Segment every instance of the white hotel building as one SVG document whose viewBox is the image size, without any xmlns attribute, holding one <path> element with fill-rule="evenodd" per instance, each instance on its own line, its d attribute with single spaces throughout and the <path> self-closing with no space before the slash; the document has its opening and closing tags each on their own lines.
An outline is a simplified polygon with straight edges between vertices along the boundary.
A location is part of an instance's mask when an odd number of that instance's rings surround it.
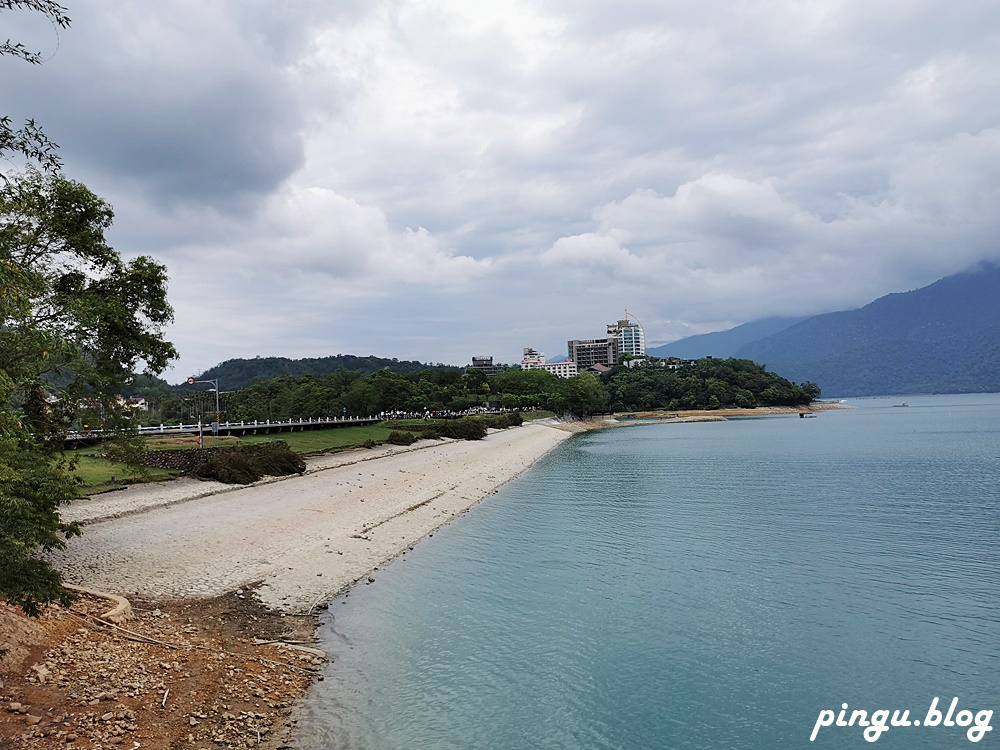
<svg viewBox="0 0 1000 750">
<path fill-rule="evenodd" d="M 546 363 L 544 354 L 529 347 L 523 348 L 523 357 L 521 363 L 522 369 L 542 369 L 547 371 L 560 378 L 570 378 L 578 375 L 578 368 L 576 363 L 571 360 L 562 362 Z"/>
</svg>

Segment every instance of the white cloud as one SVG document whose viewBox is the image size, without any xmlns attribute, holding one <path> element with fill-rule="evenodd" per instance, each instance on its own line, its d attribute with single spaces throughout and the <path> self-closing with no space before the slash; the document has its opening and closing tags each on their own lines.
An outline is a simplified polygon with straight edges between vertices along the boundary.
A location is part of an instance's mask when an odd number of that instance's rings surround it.
<svg viewBox="0 0 1000 750">
<path fill-rule="evenodd" d="M 377 208 L 362 205 L 331 190 L 317 187 L 299 188 L 288 186 L 270 197 L 253 222 L 231 225 L 229 239 L 208 244 L 194 243 L 184 248 L 182 254 L 189 260 L 201 259 L 203 264 L 227 269 L 230 273 L 248 280 L 263 278 L 292 285 L 321 281 L 329 289 L 352 296 L 385 294 L 390 285 L 413 284 L 431 287 L 445 287 L 466 284 L 490 271 L 493 262 L 456 254 L 424 228 L 395 230 L 390 227 L 384 213 Z"/>
<path fill-rule="evenodd" d="M 933 145 L 908 148 L 888 175 L 889 189 L 874 200 L 844 195 L 840 215 L 827 219 L 796 204 L 794 195 L 782 196 L 771 180 L 754 181 L 725 174 L 709 174 L 681 186 L 669 197 L 642 188 L 623 199 L 596 208 L 593 215 L 596 231 L 561 238 L 539 256 L 543 266 L 585 281 L 590 288 L 627 283 L 637 298 L 652 299 L 665 291 L 687 320 L 726 319 L 742 320 L 774 314 L 805 314 L 866 303 L 889 283 L 905 290 L 908 280 L 922 277 L 928 281 L 985 259 L 1000 259 L 1000 248 L 993 239 L 1000 233 L 1000 218 L 991 209 L 1000 197 L 1000 131 L 987 131 L 974 136 L 963 134 Z"/>
</svg>

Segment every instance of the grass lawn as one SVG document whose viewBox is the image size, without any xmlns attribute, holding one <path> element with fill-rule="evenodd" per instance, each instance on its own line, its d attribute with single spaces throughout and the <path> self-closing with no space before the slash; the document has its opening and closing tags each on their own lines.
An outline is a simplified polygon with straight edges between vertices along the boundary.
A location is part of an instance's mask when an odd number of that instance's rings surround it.
<svg viewBox="0 0 1000 750">
<path fill-rule="evenodd" d="M 278 440 L 284 440 L 294 452 L 304 455 L 312 455 L 361 447 L 367 440 L 380 444 L 385 442 L 392 430 L 385 425 L 368 425 L 240 437 L 230 436 L 213 437 L 209 435 L 204 436 L 204 446 L 208 448 L 219 446 L 233 446 L 241 444 L 256 444 Z M 89 448 L 77 452 L 78 466 L 74 473 L 83 480 L 81 495 L 88 495 L 122 486 L 126 483 L 159 480 L 179 476 L 178 471 L 151 468 L 147 478 L 131 478 L 125 466 L 99 457 L 100 448 Z M 172 436 L 166 437 L 148 438 L 146 442 L 150 450 L 194 449 L 198 447 L 196 436 Z"/>
<path fill-rule="evenodd" d="M 154 468 L 149 468 L 147 476 L 134 477 L 129 474 L 128 469 L 124 464 L 110 461 L 99 457 L 88 450 L 76 456 L 78 463 L 72 474 L 80 478 L 83 483 L 80 489 L 80 495 L 89 495 L 124 486 L 125 484 L 167 479 L 180 475 L 178 471 Z"/>
<path fill-rule="evenodd" d="M 384 442 L 392 431 L 381 424 L 294 432 L 284 432 L 276 434 L 240 437 L 240 443 L 253 444 L 278 440 L 285 440 L 292 450 L 303 455 L 310 455 L 327 452 L 332 452 L 361 446 L 368 440 L 378 443 Z M 210 444 L 206 439 L 206 446 Z"/>
<path fill-rule="evenodd" d="M 181 435 L 177 436 L 146 438 L 145 442 L 148 450 L 165 450 L 194 449 L 198 447 L 198 437 L 193 435 Z M 227 446 L 234 446 L 240 444 L 240 438 L 233 436 L 222 436 L 214 437 L 209 433 L 204 436 L 204 447 Z"/>
</svg>

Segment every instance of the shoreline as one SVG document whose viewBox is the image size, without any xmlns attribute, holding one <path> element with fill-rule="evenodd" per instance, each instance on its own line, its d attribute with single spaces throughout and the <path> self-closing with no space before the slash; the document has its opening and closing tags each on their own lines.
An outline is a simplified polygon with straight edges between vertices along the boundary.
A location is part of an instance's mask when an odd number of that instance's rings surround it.
<svg viewBox="0 0 1000 750">
<path fill-rule="evenodd" d="M 48 607 L 39 623 L 0 604 L 0 641 L 16 645 L 16 661 L 0 661 L 0 743 L 42 749 L 72 746 L 92 748 L 131 747 L 134 741 L 151 750 L 170 750 L 178 746 L 287 748 L 295 740 L 298 711 L 311 685 L 320 680 L 324 654 L 314 646 L 319 610 L 360 581 L 374 582 L 378 568 L 495 493 L 572 435 L 544 424 L 490 432 L 483 441 L 427 440 L 407 447 L 386 446 L 310 458 L 304 475 L 267 479 L 246 487 L 183 479 L 131 487 L 77 501 L 66 509 L 65 518 L 88 521 L 84 534 L 50 557 L 70 583 L 129 598 L 134 617 L 116 626 L 100 622 L 109 602 L 83 595 L 71 610 Z"/>
<path fill-rule="evenodd" d="M 529 425 L 491 433 L 482 441 L 423 441 L 405 449 L 391 448 L 374 453 L 359 451 L 312 458 L 304 475 L 265 480 L 245 487 L 193 480 L 133 486 L 124 491 L 96 496 L 69 506 L 64 518 L 86 522 L 85 534 L 51 557 L 69 582 L 127 596 L 180 598 L 216 596 L 260 582 L 256 593 L 263 604 L 286 614 L 304 614 L 366 577 L 381 564 L 404 553 L 418 541 L 510 482 L 570 435 L 546 425 Z"/>
<path fill-rule="evenodd" d="M 802 414 L 814 414 L 825 411 L 852 409 L 856 407 L 836 402 L 814 402 L 806 406 L 795 407 L 783 406 L 747 408 L 723 408 L 715 410 L 641 411 L 621 413 L 615 415 L 564 422 L 552 421 L 551 426 L 566 431 L 576 433 L 605 429 L 650 424 L 677 424 L 697 422 L 724 422 L 731 418 L 779 416 L 788 416 Z"/>
<path fill-rule="evenodd" d="M 76 501 L 64 510 L 64 519 L 85 522 L 85 534 L 51 557 L 70 583 L 129 598 L 136 612 L 122 627 L 153 637 L 144 647 L 131 643 L 134 637 L 89 623 L 105 640 L 108 654 L 124 654 L 122 664 L 141 663 L 148 674 L 164 669 L 162 641 L 192 687 L 189 694 L 164 675 L 155 694 L 121 700 L 114 715 L 135 715 L 130 736 L 152 750 L 165 750 L 185 741 L 227 747 L 282 748 L 294 743 L 298 712 L 310 686 L 320 679 L 321 658 L 303 644 L 314 643 L 320 610 L 361 582 L 375 583 L 378 569 L 493 494 L 575 433 L 641 424 L 725 421 L 726 416 L 763 416 L 848 407 L 826 403 L 819 409 L 718 410 L 714 412 L 644 413 L 577 421 L 541 420 L 490 434 L 482 441 L 421 441 L 409 447 L 389 446 L 311 457 L 304 475 L 264 479 L 248 487 L 186 479 L 138 485 Z M 2 664 L 0 720 L 0 738 L 24 739 L 33 747 L 62 747 L 76 731 L 96 748 L 111 740 L 100 724 L 110 713 L 90 715 L 67 686 L 39 684 L 51 670 L 73 675 L 65 653 L 88 643 L 75 613 L 53 607 L 44 619 L 51 620 L 47 653 L 42 654 L 42 636 L 30 650 L 36 662 L 21 681 Z M 262 705 L 259 690 L 242 696 L 239 722 L 234 717 L 235 700 L 216 697 L 230 690 L 202 652 L 213 651 L 230 660 L 228 675 L 244 674 L 263 683 L 281 673 Z M 26 701 L 47 706 L 27 730 L 19 722 L 27 719 L 9 708 Z M 91 680 L 96 652 L 85 650 L 73 664 L 79 682 Z M 265 734 L 239 740 L 237 729 L 264 725 Z M 101 606 L 89 602 L 92 618 L 101 617 Z M 171 707 L 159 705 L 171 685 Z M 305 658 L 305 667 L 281 667 Z"/>
</svg>

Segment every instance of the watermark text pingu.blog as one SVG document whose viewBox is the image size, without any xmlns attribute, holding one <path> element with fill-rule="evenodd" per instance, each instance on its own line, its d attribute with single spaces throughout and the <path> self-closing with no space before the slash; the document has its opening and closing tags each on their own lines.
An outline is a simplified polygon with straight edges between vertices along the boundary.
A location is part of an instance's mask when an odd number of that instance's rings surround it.
<svg viewBox="0 0 1000 750">
<path fill-rule="evenodd" d="M 954 697 L 946 711 L 939 709 L 939 697 L 934 697 L 925 715 L 911 720 L 909 710 L 876 709 L 870 712 L 864 709 L 850 709 L 847 703 L 843 703 L 839 712 L 835 709 L 821 709 L 810 736 L 810 741 L 816 740 L 822 728 L 861 727 L 865 741 L 876 742 L 883 733 L 895 728 L 932 728 L 943 729 L 956 728 L 965 729 L 967 739 L 974 743 L 979 742 L 986 733 L 992 730 L 991 721 L 994 710 L 972 710 L 959 707 L 959 697 Z"/>
</svg>

